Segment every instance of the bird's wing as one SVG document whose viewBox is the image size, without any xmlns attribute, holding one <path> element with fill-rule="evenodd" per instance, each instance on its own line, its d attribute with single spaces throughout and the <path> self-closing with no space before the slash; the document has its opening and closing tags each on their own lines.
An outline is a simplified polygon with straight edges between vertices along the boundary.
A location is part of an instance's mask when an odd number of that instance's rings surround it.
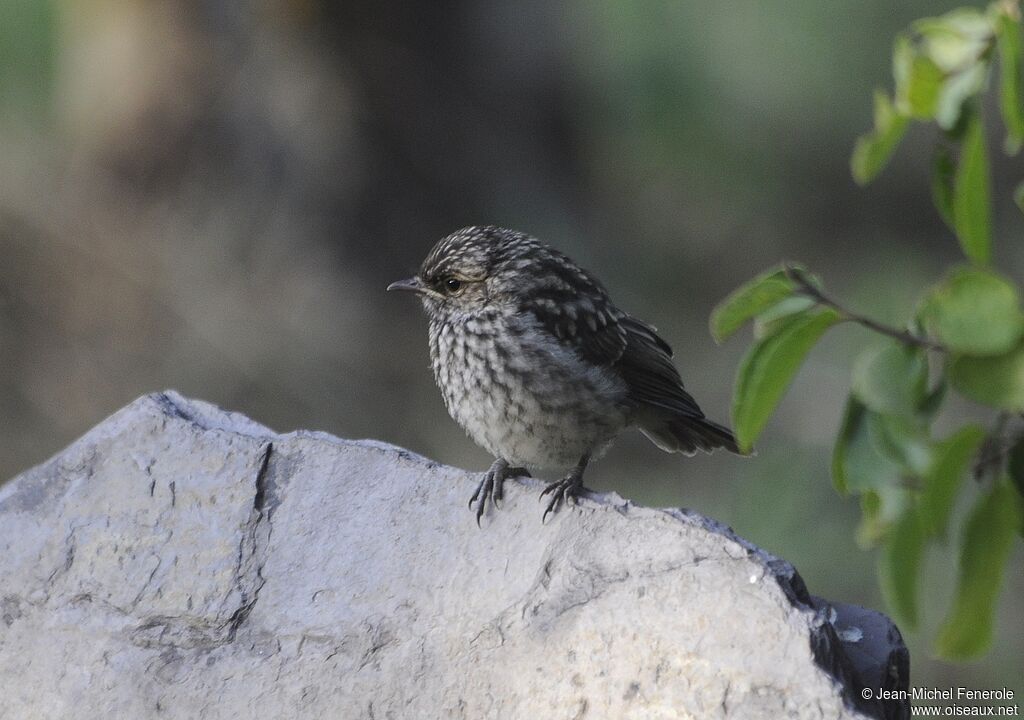
<svg viewBox="0 0 1024 720">
<path fill-rule="evenodd" d="M 618 321 L 624 314 L 613 305 L 600 283 L 587 272 L 573 266 L 562 265 L 554 268 L 546 275 L 544 283 L 534 287 L 522 303 L 521 309 L 534 315 L 546 331 L 563 343 L 572 347 L 583 360 L 596 365 L 611 366 L 622 356 L 626 349 L 628 340 L 626 330 Z"/>
<path fill-rule="evenodd" d="M 572 347 L 582 360 L 614 369 L 627 384 L 630 399 L 638 405 L 651 406 L 688 417 L 703 418 L 704 414 L 690 394 L 686 392 L 678 372 L 672 361 L 672 349 L 657 333 L 655 328 L 615 307 L 601 284 L 586 271 L 561 267 L 560 272 L 573 272 L 573 277 L 563 276 L 557 272 L 549 274 L 543 286 L 536 287 L 524 304 L 524 309 L 530 310 L 549 333 Z"/>
<path fill-rule="evenodd" d="M 624 329 L 627 340 L 625 349 L 615 363 L 615 367 L 628 386 L 631 399 L 639 404 L 661 408 L 673 413 L 693 418 L 703 418 L 704 414 L 692 396 L 685 390 L 679 374 L 672 360 L 672 349 L 657 333 L 651 325 L 625 314 L 619 321 L 619 325 Z"/>
</svg>

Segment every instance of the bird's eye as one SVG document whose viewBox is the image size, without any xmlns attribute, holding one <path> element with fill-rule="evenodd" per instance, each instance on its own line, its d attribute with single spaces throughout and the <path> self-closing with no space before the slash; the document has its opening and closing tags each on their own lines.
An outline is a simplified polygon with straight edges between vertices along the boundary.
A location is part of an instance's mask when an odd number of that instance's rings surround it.
<svg viewBox="0 0 1024 720">
<path fill-rule="evenodd" d="M 457 293 L 462 290 L 463 286 L 463 282 L 455 278 L 448 278 L 445 282 L 445 287 L 449 293 Z"/>
</svg>

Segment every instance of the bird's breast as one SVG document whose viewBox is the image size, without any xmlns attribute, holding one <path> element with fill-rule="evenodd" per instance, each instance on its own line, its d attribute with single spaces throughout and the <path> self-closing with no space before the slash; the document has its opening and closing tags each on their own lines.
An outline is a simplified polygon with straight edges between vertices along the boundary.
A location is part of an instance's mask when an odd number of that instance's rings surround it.
<svg viewBox="0 0 1024 720">
<path fill-rule="evenodd" d="M 522 316 L 494 313 L 487 315 L 436 320 L 431 322 L 430 339 L 433 372 L 447 409 L 473 440 L 493 454 L 516 464 L 557 467 L 574 465 L 582 455 L 594 452 L 618 433 L 628 421 L 625 383 L 610 369 L 583 362 L 572 349 L 546 332 L 536 322 Z"/>
</svg>

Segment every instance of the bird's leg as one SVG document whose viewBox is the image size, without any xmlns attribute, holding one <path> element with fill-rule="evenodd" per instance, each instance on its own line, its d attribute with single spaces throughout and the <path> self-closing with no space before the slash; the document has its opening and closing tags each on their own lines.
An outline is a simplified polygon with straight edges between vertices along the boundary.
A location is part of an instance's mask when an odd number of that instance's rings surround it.
<svg viewBox="0 0 1024 720">
<path fill-rule="evenodd" d="M 477 501 L 476 520 L 479 527 L 488 499 L 496 508 L 503 497 L 503 483 L 508 477 L 524 476 L 529 478 L 530 474 L 525 467 L 510 467 L 508 462 L 501 458 L 497 458 L 483 477 L 469 501 L 469 506 L 472 510 L 473 503 Z"/>
<path fill-rule="evenodd" d="M 546 519 L 547 515 L 558 510 L 560 505 L 570 502 L 575 503 L 579 494 L 584 490 L 582 480 L 583 474 L 588 464 L 590 456 L 585 454 L 573 469 L 561 480 L 548 484 L 542 492 L 541 497 L 552 492 L 551 498 L 542 517 L 542 524 Z"/>
</svg>

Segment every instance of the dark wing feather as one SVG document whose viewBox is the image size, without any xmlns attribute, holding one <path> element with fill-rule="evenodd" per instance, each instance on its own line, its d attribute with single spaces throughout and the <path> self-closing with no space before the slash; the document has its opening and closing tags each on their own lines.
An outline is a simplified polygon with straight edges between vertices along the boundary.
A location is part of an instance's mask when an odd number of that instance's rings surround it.
<svg viewBox="0 0 1024 720">
<path fill-rule="evenodd" d="M 521 309 L 533 314 L 552 335 L 572 347 L 584 361 L 614 369 L 627 384 L 630 400 L 639 407 L 648 406 L 687 418 L 703 418 L 704 414 L 690 394 L 684 390 L 680 376 L 672 361 L 672 349 L 657 333 L 655 328 L 616 308 L 598 280 L 557 252 L 552 251 L 546 259 L 538 261 L 531 276 L 537 282 L 522 299 Z"/>
<path fill-rule="evenodd" d="M 650 406 L 689 418 L 703 418 L 704 414 L 690 394 L 685 391 L 680 377 L 672 361 L 672 349 L 657 333 L 655 328 L 625 313 L 614 306 L 600 283 L 586 272 L 576 267 L 561 264 L 547 269 L 544 284 L 536 287 L 523 304 L 523 309 L 532 312 L 549 332 L 561 341 L 572 346 L 580 357 L 590 363 L 615 369 L 627 384 L 630 400 L 638 406 Z"/>
<path fill-rule="evenodd" d="M 679 374 L 672 360 L 672 349 L 656 332 L 653 327 L 631 316 L 623 315 L 618 324 L 625 330 L 627 341 L 624 351 L 614 365 L 627 384 L 632 399 L 640 405 L 647 405 L 664 409 L 672 413 L 692 418 L 703 418 L 704 414 L 694 399 L 684 388 Z"/>
<path fill-rule="evenodd" d="M 585 271 L 567 263 L 551 263 L 540 276 L 544 281 L 534 286 L 521 303 L 521 310 L 531 313 L 538 319 L 545 329 L 560 341 L 572 347 L 581 358 L 596 365 L 613 366 L 626 350 L 628 340 L 626 331 L 618 321 L 624 314 L 612 305 L 600 283 Z"/>
</svg>

